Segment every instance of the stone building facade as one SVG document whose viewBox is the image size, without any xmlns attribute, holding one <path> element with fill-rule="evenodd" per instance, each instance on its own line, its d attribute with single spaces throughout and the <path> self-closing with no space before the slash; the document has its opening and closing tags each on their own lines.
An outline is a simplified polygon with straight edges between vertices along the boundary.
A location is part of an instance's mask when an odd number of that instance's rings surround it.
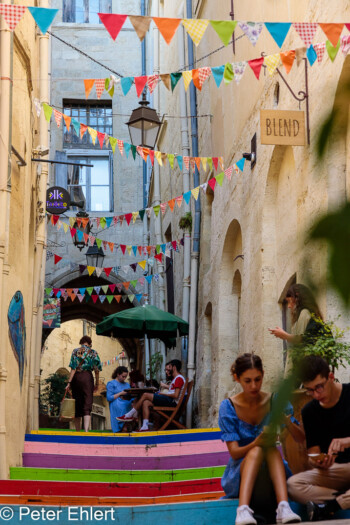
<svg viewBox="0 0 350 525">
<path fill-rule="evenodd" d="M 308 78 L 311 144 L 303 146 L 261 145 L 260 134 L 260 109 L 300 110 L 299 105 L 277 73 L 270 77 L 263 69 L 259 82 L 248 65 L 239 85 L 235 81 L 217 88 L 212 76 L 204 85 L 201 91 L 196 90 L 199 156 L 224 156 L 225 169 L 250 152 L 252 137 L 257 133 L 257 160 L 253 169 L 247 161 L 243 173 L 233 174 L 230 181 L 225 178 L 223 185 L 200 195 L 201 215 L 196 344 L 195 389 L 193 403 L 195 422 L 200 426 L 217 426 L 218 405 L 234 388 L 229 368 L 239 353 L 253 351 L 262 356 L 265 366 L 265 388 L 272 389 L 283 371 L 283 343 L 270 335 L 268 328 L 288 324 L 288 314 L 283 303 L 288 286 L 293 282 L 307 283 L 310 275 L 316 280 L 324 276 L 327 262 L 326 249 L 307 240 L 307 232 L 311 224 L 321 214 L 349 199 L 349 133 L 345 134 L 331 149 L 322 163 L 317 162 L 314 147 L 320 124 L 336 102 L 340 85 L 349 74 L 350 59 L 339 52 L 333 63 L 326 54 L 321 62 L 308 67 Z M 331 5 L 327 2 L 286 0 L 279 2 L 246 2 L 235 5 L 235 20 L 339 22 L 350 12 L 346 0 Z M 224 48 L 216 33 L 209 27 L 195 51 L 195 67 L 218 66 L 228 62 L 247 61 L 280 51 L 265 27 L 254 47 L 237 26 L 235 33 L 235 55 L 231 44 Z M 160 113 L 168 115 L 157 149 L 181 153 L 189 149 L 193 109 L 190 104 L 190 89 L 185 93 L 181 80 L 172 94 L 161 84 L 158 96 Z M 160 36 L 160 73 L 188 69 L 187 38 L 181 26 L 168 47 Z M 192 1 L 193 18 L 230 20 L 231 2 Z M 164 168 L 160 174 L 161 203 L 184 192 L 186 174 Z M 337 324 L 348 327 L 350 317 L 344 312 L 337 297 L 331 291 L 323 291 L 318 298 L 325 319 L 331 320 L 342 314 Z M 181 312 L 185 277 L 183 255 L 178 255 L 174 261 L 175 311 Z M 288 77 L 282 65 L 279 69 L 295 93 L 305 90 L 305 68 L 303 60 L 298 68 L 295 62 Z M 171 213 L 169 207 L 162 220 L 163 236 L 171 229 L 172 235 L 180 235 L 179 219 L 184 213 L 184 207 Z M 186 10 L 186 2 L 177 1 L 166 3 L 159 1 L 159 16 L 190 17 Z M 303 43 L 295 31 L 291 29 L 281 51 L 302 47 Z M 215 173 L 200 169 L 200 183 L 207 182 Z M 319 27 L 313 41 L 323 42 L 327 39 Z M 171 119 L 181 114 L 188 116 L 182 119 Z M 195 216 L 192 198 L 191 207 L 193 221 Z M 339 374 L 340 379 L 348 374 L 345 370 Z M 190 188 L 194 187 L 191 175 Z M 305 101 L 300 108 L 305 111 Z"/>
<path fill-rule="evenodd" d="M 45 265 L 45 226 L 43 205 L 47 178 L 47 165 L 39 166 L 31 160 L 38 149 L 47 148 L 47 128 L 44 116 L 39 119 L 33 104 L 33 98 L 47 100 L 48 76 L 48 38 L 39 33 L 32 17 L 27 10 L 13 33 L 9 29 L 2 16 L 0 35 L 0 196 L 0 289 L 1 293 L 0 310 L 0 449 L 0 479 L 7 479 L 10 466 L 20 465 L 25 432 L 35 424 L 34 407 L 38 400 L 38 394 L 42 320 L 43 276 Z"/>
</svg>

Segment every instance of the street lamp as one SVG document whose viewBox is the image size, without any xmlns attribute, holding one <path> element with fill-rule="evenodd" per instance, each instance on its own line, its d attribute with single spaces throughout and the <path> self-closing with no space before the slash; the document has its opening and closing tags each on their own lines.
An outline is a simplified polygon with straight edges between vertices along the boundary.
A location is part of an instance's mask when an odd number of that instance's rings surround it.
<svg viewBox="0 0 350 525">
<path fill-rule="evenodd" d="M 94 245 L 89 247 L 86 253 L 86 257 L 87 263 L 88 266 L 97 267 L 102 267 L 104 258 L 105 256 L 104 252 L 102 248 L 98 248 L 96 241 L 95 241 Z"/>
<path fill-rule="evenodd" d="M 80 251 L 86 246 L 86 242 L 84 238 L 84 233 L 88 235 L 90 234 L 91 228 L 90 221 L 86 220 L 88 221 L 81 222 L 79 227 L 77 220 L 72 227 L 76 229 L 76 232 L 73 237 L 73 243 Z M 89 217 L 88 213 L 85 212 L 85 211 L 81 211 L 76 214 L 76 218 L 79 219 L 88 219 Z M 84 222 L 86 222 L 85 226 L 84 227 Z M 79 232 L 77 231 L 81 232 L 83 233 L 77 233 Z"/>
<path fill-rule="evenodd" d="M 138 108 L 134 109 L 127 124 L 129 128 L 130 137 L 133 145 L 145 147 L 152 149 L 154 148 L 160 127 L 161 123 L 155 109 L 147 107 L 149 103 L 146 99 L 143 93 L 143 97 Z"/>
</svg>

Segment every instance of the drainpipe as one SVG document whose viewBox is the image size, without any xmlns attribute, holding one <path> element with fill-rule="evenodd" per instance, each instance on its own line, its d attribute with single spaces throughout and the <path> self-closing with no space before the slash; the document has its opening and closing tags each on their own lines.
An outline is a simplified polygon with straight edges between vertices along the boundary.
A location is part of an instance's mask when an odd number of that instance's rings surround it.
<svg viewBox="0 0 350 525">
<path fill-rule="evenodd" d="M 185 231 L 184 235 L 183 262 L 184 260 L 183 277 L 183 283 L 182 317 L 185 321 L 189 322 L 190 287 L 191 289 L 191 239 L 189 231 Z M 180 90 L 181 142 L 182 150 L 181 155 L 186 156 L 190 156 L 189 132 L 188 128 L 186 92 L 183 84 L 180 84 Z M 180 30 L 182 34 L 178 38 L 178 44 L 179 66 L 181 70 L 185 67 L 186 61 L 184 41 L 185 37 L 184 28 L 181 26 Z M 190 190 L 190 179 L 189 170 L 184 166 L 183 173 L 183 194 Z M 188 344 L 188 338 L 183 336 L 182 340 L 181 359 L 184 364 L 187 363 L 188 355 L 187 356 Z M 184 13 L 184 4 L 178 12 L 178 18 L 185 18 Z M 185 213 L 190 212 L 190 207 L 184 200 L 183 204 Z"/>
<path fill-rule="evenodd" d="M 8 330 L 6 321 L 7 303 L 6 284 L 8 248 L 8 229 L 11 189 L 10 185 L 11 167 L 11 128 L 12 86 L 11 74 L 12 70 L 11 59 L 12 43 L 11 32 L 1 16 L 0 29 L 0 133 L 1 138 L 0 143 L 0 288 L 1 292 L 0 305 L 0 459 L 0 479 L 7 479 L 6 442 L 6 392 L 7 370 Z M 5 0 L 4 4 L 10 4 L 10 0 Z"/>
<path fill-rule="evenodd" d="M 29 403 L 29 413 L 28 430 L 39 428 L 39 394 L 40 372 L 40 364 L 42 341 L 42 327 L 46 253 L 46 224 L 44 214 L 40 214 L 37 218 L 38 222 L 36 233 L 36 249 L 34 265 L 33 302 L 33 325 L 31 345 L 31 354 L 35 355 L 31 361 Z M 49 94 L 49 34 L 42 35 L 40 31 L 39 38 L 39 47 L 40 81 L 39 85 L 40 101 L 49 103 L 50 99 Z M 37 168 L 38 172 L 38 189 L 37 196 L 41 207 L 45 210 L 46 193 L 48 177 L 48 163 L 41 163 Z M 49 127 L 42 110 L 40 117 L 39 128 L 39 145 L 44 150 L 49 148 Z M 49 7 L 48 0 L 41 0 L 40 7 L 45 8 Z"/>
<path fill-rule="evenodd" d="M 160 171 L 158 162 L 154 162 L 153 173 L 154 192 L 152 206 L 158 205 L 161 203 L 160 188 Z M 154 74 L 159 74 L 159 32 L 157 31 L 153 33 L 154 55 Z M 161 211 L 155 219 L 155 230 L 156 244 L 162 244 L 161 221 Z M 158 284 L 159 298 L 159 308 L 164 311 L 165 308 L 165 293 L 164 282 Z M 156 95 L 154 98 L 155 104 L 155 109 L 159 112 L 160 107 L 159 88 L 158 86 L 156 89 Z M 163 359 L 162 364 L 165 365 L 166 359 L 165 345 L 163 342 L 159 342 L 160 351 Z M 159 2 L 155 1 L 153 8 L 153 16 L 158 17 L 159 15 Z M 164 276 L 164 263 L 157 263 L 158 272 Z M 162 373 L 161 377 L 163 377 L 163 371 Z"/>
<path fill-rule="evenodd" d="M 142 162 L 143 176 L 143 208 L 147 208 L 147 164 L 144 162 Z M 149 369 L 150 357 L 150 348 L 149 341 L 148 337 L 144 337 L 145 359 L 145 374 L 148 378 L 147 370 Z M 141 56 L 142 76 L 146 75 L 146 38 L 144 38 L 141 44 Z M 148 238 L 147 217 L 145 213 L 143 220 L 143 239 L 144 245 L 148 244 L 147 240 Z M 146 16 L 146 9 L 145 0 L 141 0 L 141 16 Z"/>
<path fill-rule="evenodd" d="M 193 234 L 193 242 L 191 260 L 191 282 L 190 305 L 189 328 L 189 338 L 188 361 L 187 367 L 189 382 L 195 377 L 195 355 L 197 299 L 200 238 L 201 212 L 200 199 L 195 200 L 195 212 Z M 192 143 L 192 156 L 198 156 L 198 135 L 197 110 L 196 89 L 192 82 L 190 88 L 191 131 Z M 189 69 L 194 68 L 194 58 L 193 43 L 188 34 L 188 55 Z M 186 412 L 186 426 L 191 427 L 193 394 L 191 393 Z M 192 18 L 192 0 L 186 0 L 187 8 L 187 18 Z M 199 173 L 197 167 L 195 167 L 194 180 L 194 187 L 199 186 Z"/>
</svg>

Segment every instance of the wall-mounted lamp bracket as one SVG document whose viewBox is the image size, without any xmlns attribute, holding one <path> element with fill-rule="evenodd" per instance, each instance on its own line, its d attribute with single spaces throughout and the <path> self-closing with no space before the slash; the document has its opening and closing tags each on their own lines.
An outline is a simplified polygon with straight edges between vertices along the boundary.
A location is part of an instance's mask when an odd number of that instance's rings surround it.
<svg viewBox="0 0 350 525">
<path fill-rule="evenodd" d="M 278 67 L 276 70 L 280 77 L 283 81 L 294 98 L 296 100 L 299 102 L 299 108 L 300 110 L 300 105 L 305 99 L 306 109 L 306 117 L 307 139 L 308 145 L 310 145 L 310 125 L 309 104 L 309 100 L 308 77 L 308 62 L 306 57 L 302 59 L 304 62 L 305 87 L 305 91 L 301 90 L 298 92 L 298 96 L 296 95 L 285 78 L 284 77 Z M 261 56 L 265 57 L 267 53 L 261 52 Z M 267 66 L 263 65 L 264 69 Z"/>
<path fill-rule="evenodd" d="M 251 140 L 251 149 L 250 153 L 243 153 L 243 159 L 244 157 L 247 161 L 251 162 L 251 169 L 253 169 L 256 163 L 257 157 L 257 142 L 256 133 L 255 133 Z"/>
</svg>

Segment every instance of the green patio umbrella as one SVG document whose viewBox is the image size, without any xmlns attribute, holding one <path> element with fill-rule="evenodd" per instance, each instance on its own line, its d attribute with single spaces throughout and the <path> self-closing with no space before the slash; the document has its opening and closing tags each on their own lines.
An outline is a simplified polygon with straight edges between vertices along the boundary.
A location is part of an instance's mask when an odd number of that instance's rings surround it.
<svg viewBox="0 0 350 525">
<path fill-rule="evenodd" d="M 96 325 L 96 331 L 97 335 L 110 335 L 117 338 L 143 338 L 146 336 L 149 338 L 157 338 L 161 340 L 168 346 L 174 346 L 177 335 L 183 336 L 189 334 L 189 324 L 179 317 L 151 305 L 147 305 L 134 308 L 131 308 L 104 318 L 103 321 Z"/>
</svg>

